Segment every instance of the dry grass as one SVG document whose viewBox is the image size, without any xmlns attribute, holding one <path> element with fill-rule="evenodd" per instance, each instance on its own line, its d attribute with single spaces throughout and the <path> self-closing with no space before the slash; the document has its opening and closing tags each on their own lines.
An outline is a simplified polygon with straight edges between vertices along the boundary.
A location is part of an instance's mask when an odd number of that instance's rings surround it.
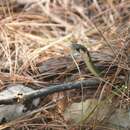
<svg viewBox="0 0 130 130">
<path fill-rule="evenodd" d="M 0 71 L 0 79 L 1 89 L 8 84 L 15 83 L 20 83 L 37 85 L 39 83 L 43 84 L 47 82 L 36 77 L 43 75 L 37 70 L 37 64 L 44 63 L 47 59 L 59 57 L 64 56 L 70 54 L 69 45 L 74 42 L 83 44 L 93 51 L 97 51 L 99 50 L 103 53 L 110 55 L 115 55 L 115 58 L 111 64 L 118 60 L 118 65 L 123 68 L 122 59 L 118 56 L 122 54 L 122 50 L 128 37 L 128 28 L 130 25 L 129 18 L 130 4 L 129 0 L 93 0 L 93 2 L 90 0 L 46 0 L 42 1 L 38 0 L 33 3 L 26 6 L 21 10 L 17 12 L 16 3 L 14 2 L 10 4 L 6 1 L 6 3 L 2 3 L 0 7 L 0 51 Z M 63 117 L 57 112 L 51 113 L 55 106 L 55 102 L 51 102 L 47 108 L 44 105 L 44 110 L 42 107 L 35 112 L 34 117 L 30 116 L 27 120 L 17 120 L 13 125 L 14 129 L 26 129 L 30 130 L 43 129 L 71 129 L 71 127 L 65 122 Z M 118 74 L 118 72 L 114 74 L 113 82 L 114 84 L 115 79 Z M 48 81 L 48 85 L 50 83 L 53 81 Z M 56 69 L 56 65 L 54 68 Z"/>
</svg>

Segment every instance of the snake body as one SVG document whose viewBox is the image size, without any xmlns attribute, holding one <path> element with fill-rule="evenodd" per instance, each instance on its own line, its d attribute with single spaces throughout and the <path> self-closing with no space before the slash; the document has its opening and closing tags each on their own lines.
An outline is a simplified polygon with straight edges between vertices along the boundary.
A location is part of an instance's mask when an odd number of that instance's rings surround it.
<svg viewBox="0 0 130 130">
<path fill-rule="evenodd" d="M 94 76 L 99 77 L 100 77 L 101 72 L 100 74 L 100 72 L 96 67 L 92 61 L 91 57 L 87 48 L 80 44 L 75 44 L 77 43 L 73 44 L 72 44 L 71 48 L 79 53 L 83 59 L 88 69 Z"/>
</svg>

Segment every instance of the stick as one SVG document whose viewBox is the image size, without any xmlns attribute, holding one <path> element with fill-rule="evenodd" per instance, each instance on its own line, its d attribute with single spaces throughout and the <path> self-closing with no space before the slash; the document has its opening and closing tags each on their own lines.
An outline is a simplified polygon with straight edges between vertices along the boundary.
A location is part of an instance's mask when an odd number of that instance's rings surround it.
<svg viewBox="0 0 130 130">
<path fill-rule="evenodd" d="M 87 89 L 97 89 L 98 86 L 100 82 L 100 80 L 94 79 L 90 79 L 86 80 L 80 81 L 73 83 L 74 82 L 65 84 L 50 86 L 46 88 L 41 88 L 43 89 L 36 90 L 30 93 L 22 95 L 23 94 L 13 97 L 4 99 L 0 99 L 0 105 L 5 104 L 3 105 L 7 105 L 15 103 L 23 102 L 29 100 L 36 99 L 34 98 L 44 97 L 54 93 L 63 91 L 67 90 L 76 89 L 81 89 L 79 88 L 83 87 Z"/>
</svg>

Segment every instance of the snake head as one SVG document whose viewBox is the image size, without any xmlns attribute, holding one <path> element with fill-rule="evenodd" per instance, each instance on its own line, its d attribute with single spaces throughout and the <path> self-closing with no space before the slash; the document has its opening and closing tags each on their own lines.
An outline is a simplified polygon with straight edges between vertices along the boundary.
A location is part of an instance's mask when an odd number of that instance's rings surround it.
<svg viewBox="0 0 130 130">
<path fill-rule="evenodd" d="M 75 43 L 74 42 L 71 46 L 73 50 L 75 50 L 79 52 L 81 51 L 86 52 L 88 51 L 87 48 L 80 44 Z"/>
<path fill-rule="evenodd" d="M 80 53 L 80 52 L 87 53 L 88 57 L 90 57 L 90 55 L 88 49 L 84 46 L 80 44 L 74 43 L 72 44 L 71 45 L 72 50 L 74 50 Z"/>
</svg>

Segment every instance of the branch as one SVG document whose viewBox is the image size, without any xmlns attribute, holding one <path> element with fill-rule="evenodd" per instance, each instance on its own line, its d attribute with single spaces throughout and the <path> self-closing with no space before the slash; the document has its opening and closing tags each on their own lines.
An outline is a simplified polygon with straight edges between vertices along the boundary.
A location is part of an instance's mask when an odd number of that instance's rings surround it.
<svg viewBox="0 0 130 130">
<path fill-rule="evenodd" d="M 54 93 L 63 91 L 67 90 L 76 89 L 81 89 L 79 88 L 83 87 L 87 89 L 96 89 L 100 82 L 99 80 L 95 79 L 89 79 L 87 80 L 80 81 L 73 83 L 62 84 L 60 85 L 50 86 L 46 88 L 41 88 L 43 89 L 36 90 L 30 93 L 22 95 L 23 94 L 13 97 L 4 99 L 0 99 L 0 105 L 3 104 L 7 105 L 15 103 L 23 102 L 24 101 L 31 100 L 37 98 L 44 97 Z"/>
</svg>

